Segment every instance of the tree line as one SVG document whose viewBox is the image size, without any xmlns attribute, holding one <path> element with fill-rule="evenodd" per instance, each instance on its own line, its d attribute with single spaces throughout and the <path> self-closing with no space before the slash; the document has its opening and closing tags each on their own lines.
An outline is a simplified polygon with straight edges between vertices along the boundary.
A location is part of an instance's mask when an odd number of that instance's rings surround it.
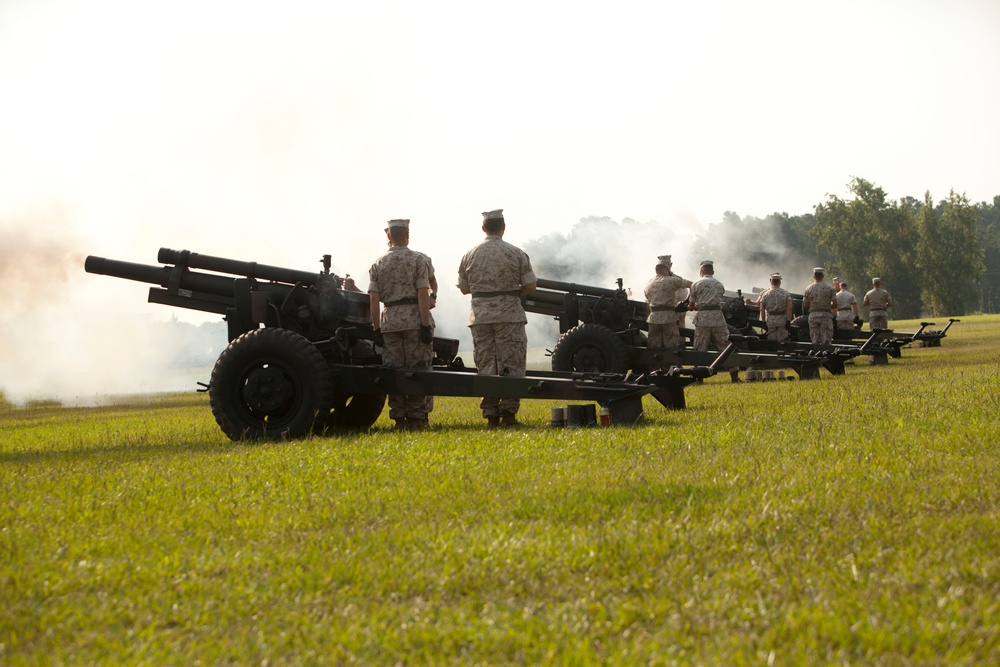
<svg viewBox="0 0 1000 667">
<path fill-rule="evenodd" d="M 795 216 L 777 212 L 764 218 L 741 217 L 729 211 L 695 243 L 695 251 L 706 256 L 726 255 L 747 265 L 780 266 L 794 252 L 794 262 L 827 267 L 829 277 L 837 274 L 849 277 L 854 293 L 864 292 L 872 277 L 880 276 L 894 297 L 894 317 L 959 316 L 975 312 L 1000 313 L 1000 195 L 991 202 L 972 203 L 965 195 L 951 191 L 946 199 L 935 203 L 929 191 L 921 201 L 912 197 L 890 200 L 883 189 L 862 178 L 853 178 L 849 187 L 854 198 L 845 199 L 832 195 L 815 207 L 815 213 Z M 725 239 L 725 249 L 718 239 Z"/>
</svg>

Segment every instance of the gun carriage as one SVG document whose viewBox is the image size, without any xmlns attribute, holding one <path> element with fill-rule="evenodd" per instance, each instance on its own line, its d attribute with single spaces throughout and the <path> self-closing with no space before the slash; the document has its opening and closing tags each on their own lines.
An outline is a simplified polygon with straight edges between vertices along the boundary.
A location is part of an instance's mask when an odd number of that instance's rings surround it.
<svg viewBox="0 0 1000 667">
<path fill-rule="evenodd" d="M 223 315 L 228 324 L 229 344 L 216 361 L 207 386 L 213 415 L 223 432 L 233 440 L 293 438 L 334 429 L 368 428 L 380 417 L 388 394 L 529 398 L 595 401 L 609 409 L 614 424 L 638 423 L 643 417 L 642 397 L 648 394 L 670 409 L 685 408 L 684 388 L 698 379 L 714 375 L 735 349 L 735 342 L 707 363 L 640 374 L 617 372 L 542 372 L 523 377 L 478 375 L 457 356 L 458 340 L 434 337 L 434 363 L 431 370 L 385 368 L 371 323 L 368 293 L 344 288 L 344 279 L 330 272 L 330 255 L 322 256 L 323 270 L 316 273 L 162 248 L 157 255 L 163 267 L 89 256 L 85 262 L 85 271 L 150 284 L 148 302 Z"/>
<path fill-rule="evenodd" d="M 647 349 L 646 344 L 648 306 L 646 302 L 630 299 L 619 277 L 614 289 L 539 279 L 536 291 L 521 299 L 526 311 L 550 316 L 559 321 L 560 337 L 551 352 L 552 370 L 574 372 L 644 372 L 664 366 L 702 364 L 714 354 L 692 349 L 694 330 L 682 327 L 681 334 L 686 343 L 683 349 L 668 351 Z M 821 366 L 833 374 L 844 374 L 844 362 L 860 354 L 867 354 L 870 348 L 848 345 L 817 346 L 808 342 L 779 344 L 761 339 L 767 325 L 757 318 L 757 308 L 746 304 L 741 291 L 725 295 L 722 310 L 732 335 L 740 337 L 736 351 L 727 357 L 723 367 L 737 382 L 739 371 L 750 369 L 792 369 L 802 380 L 818 377 Z"/>
<path fill-rule="evenodd" d="M 851 345 L 864 340 L 862 347 L 873 365 L 880 365 L 888 363 L 888 358 L 902 358 L 901 349 L 917 342 L 920 347 L 940 347 L 942 339 L 946 337 L 948 329 L 960 319 L 950 318 L 947 325 L 942 330 L 930 330 L 926 327 L 934 326 L 934 322 L 921 322 L 917 332 L 897 332 L 891 329 L 862 330 L 863 321 L 856 317 L 853 329 L 834 329 L 834 345 Z M 792 294 L 793 302 L 793 319 L 788 326 L 792 340 L 806 343 L 810 342 L 808 319 L 802 312 L 803 294 Z"/>
</svg>

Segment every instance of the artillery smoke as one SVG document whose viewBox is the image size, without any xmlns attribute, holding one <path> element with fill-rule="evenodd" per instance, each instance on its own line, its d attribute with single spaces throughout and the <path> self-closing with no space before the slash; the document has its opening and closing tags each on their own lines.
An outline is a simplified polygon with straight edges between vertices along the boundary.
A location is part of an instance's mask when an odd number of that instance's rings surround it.
<svg viewBox="0 0 1000 667">
<path fill-rule="evenodd" d="M 537 275 L 543 278 L 609 288 L 615 287 L 615 280 L 620 277 L 634 300 L 644 300 L 643 288 L 653 274 L 658 255 L 672 255 L 674 272 L 689 280 L 698 280 L 700 260 L 711 259 L 716 263 L 716 275 L 730 291 L 741 290 L 749 294 L 754 287 L 767 287 L 769 273 L 777 271 L 785 275 L 784 287 L 799 292 L 808 284 L 816 260 L 808 248 L 790 248 L 785 245 L 770 219 L 747 228 L 732 214 L 727 214 L 726 222 L 703 227 L 695 223 L 668 225 L 655 222 L 639 222 L 625 217 L 620 223 L 606 217 L 583 218 L 568 234 L 552 234 L 525 243 L 524 247 L 530 256 Z"/>
<path fill-rule="evenodd" d="M 106 311 L 115 298 L 113 289 L 95 298 L 83 283 L 84 242 L 71 232 L 61 210 L 46 210 L 2 221 L 0 228 L 0 391 L 15 405 L 34 399 L 53 399 L 68 403 L 95 403 L 110 395 L 195 388 L 195 380 L 185 376 L 182 367 L 209 366 L 226 342 L 224 325 L 201 325 L 157 321 L 150 315 Z"/>
<path fill-rule="evenodd" d="M 78 244 L 67 232 L 63 211 L 48 211 L 29 218 L 2 221 L 0 231 L 0 310 L 6 313 L 48 302 L 58 294 L 68 281 L 71 273 L 83 262 L 84 254 L 76 250 Z M 37 235 L 40 230 L 45 230 L 45 237 Z"/>
</svg>

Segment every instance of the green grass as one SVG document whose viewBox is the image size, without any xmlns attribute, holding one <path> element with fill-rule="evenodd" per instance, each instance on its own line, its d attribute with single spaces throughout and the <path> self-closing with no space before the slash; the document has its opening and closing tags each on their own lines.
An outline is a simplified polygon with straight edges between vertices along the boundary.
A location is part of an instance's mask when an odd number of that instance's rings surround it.
<svg viewBox="0 0 1000 667">
<path fill-rule="evenodd" d="M 437 399 L 430 433 L 396 434 L 384 413 L 373 431 L 285 443 L 233 445 L 217 429 L 204 394 L 147 398 L 103 408 L 0 408 L 0 664 L 777 664 L 998 664 L 1000 650 L 1000 316 L 978 316 L 954 325 L 940 348 L 909 348 L 888 366 L 868 367 L 863 357 L 842 376 L 809 381 L 731 384 L 727 375 L 687 389 L 688 410 L 669 412 L 649 400 L 646 425 L 635 428 L 556 430 L 548 428 L 550 402 L 524 402 L 525 429 L 486 432 L 473 399 Z"/>
</svg>

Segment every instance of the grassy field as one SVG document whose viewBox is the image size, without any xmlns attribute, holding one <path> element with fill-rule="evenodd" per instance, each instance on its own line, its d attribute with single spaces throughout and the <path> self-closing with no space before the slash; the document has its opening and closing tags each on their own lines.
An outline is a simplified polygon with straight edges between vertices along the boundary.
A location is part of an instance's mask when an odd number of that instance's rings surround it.
<svg viewBox="0 0 1000 667">
<path fill-rule="evenodd" d="M 0 664 L 451 664 L 1000 665 L 1000 316 L 977 316 L 953 326 L 940 348 L 908 348 L 888 366 L 870 367 L 861 359 L 842 376 L 809 381 L 731 384 L 727 375 L 687 389 L 688 410 L 669 412 L 649 400 L 644 427 L 560 430 L 548 428 L 550 402 L 524 402 L 522 429 L 485 431 L 474 399 L 438 399 L 430 433 L 391 433 L 385 412 L 373 431 L 277 444 L 232 444 L 217 429 L 204 394 L 142 398 L 103 408 L 0 408 L 0 470 L 4 495 L 0 518 Z M 914 330 L 915 323 L 893 322 L 898 330 Z"/>
</svg>

